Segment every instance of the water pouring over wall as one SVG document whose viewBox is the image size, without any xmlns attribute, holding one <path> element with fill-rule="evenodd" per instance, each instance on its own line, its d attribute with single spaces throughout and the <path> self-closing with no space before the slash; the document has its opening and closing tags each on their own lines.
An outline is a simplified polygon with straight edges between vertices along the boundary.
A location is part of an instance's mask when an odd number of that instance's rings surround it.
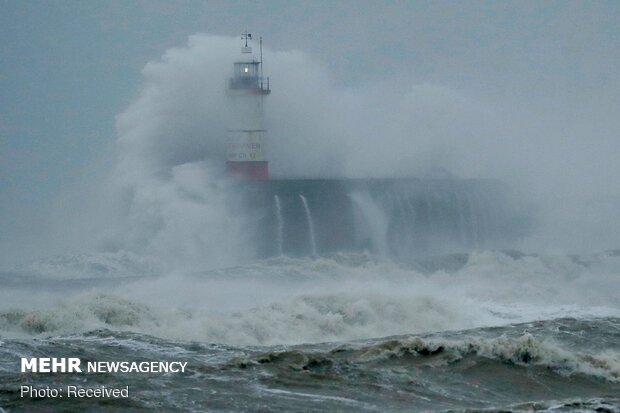
<svg viewBox="0 0 620 413">
<path fill-rule="evenodd" d="M 341 251 L 366 251 L 383 256 L 405 259 L 428 255 L 470 251 L 489 248 L 509 248 L 524 232 L 528 226 L 508 201 L 502 185 L 496 181 L 473 180 L 357 179 L 333 179 L 297 180 L 290 179 L 247 183 L 238 183 L 233 192 L 238 191 L 253 217 L 251 221 L 254 242 L 259 256 L 289 255 L 296 256 L 329 254 Z"/>
<path fill-rule="evenodd" d="M 303 195 L 299 195 L 300 199 L 301 199 L 306 217 L 306 219 L 308 226 L 309 243 L 311 248 L 310 250 L 313 256 L 317 255 L 316 239 L 315 235 L 314 224 L 309 206 L 307 200 Z"/>
</svg>

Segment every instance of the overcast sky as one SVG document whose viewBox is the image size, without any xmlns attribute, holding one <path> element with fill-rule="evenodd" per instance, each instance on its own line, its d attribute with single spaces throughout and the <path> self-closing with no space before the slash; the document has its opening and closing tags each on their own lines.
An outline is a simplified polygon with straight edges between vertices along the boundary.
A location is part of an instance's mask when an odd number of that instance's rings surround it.
<svg viewBox="0 0 620 413">
<path fill-rule="evenodd" d="M 600 125 L 586 128 L 580 139 L 620 140 L 620 72 L 620 2 L 614 1 L 319 1 L 24 1 L 0 0 L 0 246 L 9 244 L 23 230 L 31 233 L 34 227 L 45 228 L 50 218 L 44 208 L 86 176 L 105 169 L 116 140 L 115 116 L 125 110 L 143 85 L 141 70 L 147 62 L 159 59 L 166 49 L 185 45 L 189 36 L 198 32 L 235 37 L 246 29 L 263 37 L 270 48 L 277 51 L 299 49 L 329 68 L 336 88 L 349 88 L 386 81 L 439 84 L 494 104 L 523 108 L 523 115 L 541 113 L 560 124 L 564 120 L 581 119 L 576 125 Z"/>
</svg>

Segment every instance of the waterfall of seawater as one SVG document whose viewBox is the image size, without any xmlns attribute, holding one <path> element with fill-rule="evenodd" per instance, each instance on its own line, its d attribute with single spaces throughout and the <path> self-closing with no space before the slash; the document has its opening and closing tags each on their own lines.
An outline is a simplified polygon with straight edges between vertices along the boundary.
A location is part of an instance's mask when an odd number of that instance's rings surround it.
<svg viewBox="0 0 620 413">
<path fill-rule="evenodd" d="M 388 221 L 384 211 L 376 204 L 368 193 L 361 193 L 357 192 L 349 195 L 355 205 L 362 214 L 366 225 L 370 231 L 372 245 L 375 251 L 383 255 L 388 255 L 389 249 L 387 243 Z"/>
<path fill-rule="evenodd" d="M 277 243 L 278 251 L 279 255 L 283 255 L 283 238 L 284 224 L 280 199 L 278 195 L 274 195 L 275 204 L 275 208 L 277 223 Z"/>
<path fill-rule="evenodd" d="M 489 248 L 506 248 L 512 246 L 527 223 L 507 202 L 501 187 L 485 181 L 363 180 L 274 180 L 243 185 L 241 194 L 256 223 L 253 236 L 257 241 L 257 256 L 264 257 L 280 255 L 300 256 L 348 251 L 370 251 L 379 255 L 407 260 L 423 256 L 474 251 Z"/>
<path fill-rule="evenodd" d="M 314 226 L 310 209 L 308 205 L 307 200 L 304 196 L 300 194 L 299 196 L 303 204 L 306 216 L 308 227 L 309 236 L 312 254 L 317 256 L 317 250 L 314 230 Z"/>
</svg>

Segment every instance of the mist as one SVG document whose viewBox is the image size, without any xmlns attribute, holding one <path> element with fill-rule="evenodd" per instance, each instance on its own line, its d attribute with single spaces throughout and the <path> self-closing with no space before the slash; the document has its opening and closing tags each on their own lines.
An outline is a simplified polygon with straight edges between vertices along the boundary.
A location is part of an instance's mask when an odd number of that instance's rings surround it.
<svg viewBox="0 0 620 413">
<path fill-rule="evenodd" d="M 618 248 L 620 201 L 618 161 L 620 121 L 616 115 L 620 102 L 620 80 L 613 70 L 602 70 L 613 56 L 600 54 L 606 48 L 599 37 L 595 52 L 580 55 L 529 57 L 532 68 L 524 72 L 523 50 L 499 58 L 515 63 L 513 68 L 480 67 L 480 75 L 474 78 L 471 66 L 464 66 L 461 79 L 446 75 L 446 68 L 430 74 L 428 60 L 404 58 L 405 65 L 385 58 L 381 76 L 368 76 L 367 69 L 378 70 L 378 60 L 361 57 L 362 44 L 338 49 L 338 64 L 325 59 L 335 53 L 330 47 L 322 55 L 302 41 L 298 47 L 266 37 L 264 55 L 265 75 L 270 77 L 273 93 L 265 99 L 268 157 L 273 178 L 349 178 L 446 176 L 501 180 L 514 194 L 514 203 L 533 222 L 532 231 L 515 248 L 530 251 L 592 252 Z M 234 118 L 227 101 L 226 84 L 239 53 L 239 38 L 198 32 L 144 65 L 138 91 L 116 118 L 116 137 L 96 162 L 90 164 L 58 196 L 21 207 L 18 199 L 5 198 L 4 262 L 25 262 L 34 257 L 78 252 L 125 250 L 159 256 L 174 265 L 222 266 L 252 258 L 253 252 L 240 233 L 246 223 L 226 208 L 224 170 L 226 131 Z M 582 77 L 571 78 L 566 70 L 551 71 L 574 62 Z M 443 52 L 426 41 L 428 59 L 436 62 Z M 550 50 L 549 39 L 537 49 Z M 370 42 L 364 47 L 373 51 L 377 46 Z M 6 163 L 25 162 L 21 157 Z M 15 223 L 7 221 L 11 213 Z"/>
<path fill-rule="evenodd" d="M 346 87 L 337 83 L 324 63 L 300 50 L 275 50 L 264 48 L 265 75 L 271 78 L 272 94 L 266 98 L 265 113 L 268 132 L 267 153 L 273 178 L 310 177 L 360 178 L 452 176 L 458 178 L 498 179 L 513 191 L 515 202 L 530 215 L 535 229 L 517 246 L 525 250 L 592 251 L 617 248 L 620 228 L 615 219 L 620 211 L 620 194 L 614 183 L 620 179 L 620 166 L 614 161 L 620 145 L 613 132 L 620 126 L 609 110 L 618 100 L 614 92 L 593 100 L 540 109 L 541 103 L 514 99 L 495 100 L 442 84 L 398 78 Z M 138 97 L 117 117 L 118 161 L 113 171 L 111 190 L 121 201 L 116 233 L 110 232 L 105 244 L 109 248 L 136 250 L 159 256 L 170 262 L 212 267 L 232 264 L 252 257 L 252 247 L 244 244 L 242 233 L 244 222 L 225 207 L 224 167 L 226 130 L 233 116 L 226 95 L 226 82 L 238 57 L 239 39 L 198 33 L 190 37 L 186 45 L 167 50 L 160 59 L 149 62 L 143 70 L 144 83 Z"/>
<path fill-rule="evenodd" d="M 619 3 L 556 1 L 379 2 L 374 0 L 298 1 L 281 0 L 184 2 L 154 0 L 147 2 L 102 2 L 6 3 L 1 6 L 0 147 L 0 404 L 26 410 L 32 405 L 86 410 L 132 406 L 136 409 L 246 411 L 261 407 L 276 411 L 517 410 L 524 406 L 589 411 L 618 408 L 620 301 L 620 161 L 620 52 Z M 33 391 L 63 390 L 55 374 L 23 370 L 25 360 L 45 355 L 113 365 L 117 361 L 172 361 L 188 367 L 182 374 L 167 373 L 82 375 L 76 389 L 128 389 L 129 398 L 40 396 Z M 248 29 L 256 60 L 262 38 L 260 75 L 268 76 L 269 94 L 255 76 L 231 79 L 235 63 L 248 57 L 239 50 Z"/>
<path fill-rule="evenodd" d="M 337 84 L 323 63 L 300 51 L 272 51 L 267 47 L 264 52 L 265 74 L 271 77 L 273 93 L 266 100 L 266 114 L 269 133 L 269 153 L 274 177 L 341 177 L 420 176 L 432 168 L 443 167 L 462 177 L 477 177 L 497 173 L 498 165 L 505 164 L 509 157 L 496 161 L 497 155 L 506 150 L 514 152 L 501 126 L 503 113 L 496 110 L 491 104 L 444 85 L 406 81 L 401 78 L 348 87 Z M 168 50 L 160 60 L 148 63 L 143 71 L 145 82 L 139 97 L 117 118 L 118 140 L 121 156 L 121 168 L 129 174 L 203 160 L 220 163 L 225 149 L 224 136 L 231 117 L 226 104 L 226 80 L 230 77 L 233 61 L 240 56 L 238 39 L 199 34 L 190 37 L 187 46 Z"/>
</svg>

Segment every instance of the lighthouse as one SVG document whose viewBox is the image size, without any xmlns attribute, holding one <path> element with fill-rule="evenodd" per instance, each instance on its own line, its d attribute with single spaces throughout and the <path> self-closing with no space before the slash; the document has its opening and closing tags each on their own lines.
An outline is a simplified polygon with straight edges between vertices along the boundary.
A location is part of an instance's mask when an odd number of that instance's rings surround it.
<svg viewBox="0 0 620 413">
<path fill-rule="evenodd" d="M 267 131 L 264 124 L 263 103 L 265 97 L 270 94 L 269 78 L 264 78 L 262 72 L 262 37 L 260 41 L 259 60 L 255 58 L 248 42 L 252 40 L 252 35 L 246 32 L 242 36 L 241 58 L 233 64 L 233 76 L 229 79 L 228 88 L 228 97 L 232 101 L 233 115 L 233 123 L 228 131 L 227 154 L 227 173 L 229 177 L 241 179 L 269 179 L 268 162 L 265 156 L 265 147 Z"/>
</svg>

